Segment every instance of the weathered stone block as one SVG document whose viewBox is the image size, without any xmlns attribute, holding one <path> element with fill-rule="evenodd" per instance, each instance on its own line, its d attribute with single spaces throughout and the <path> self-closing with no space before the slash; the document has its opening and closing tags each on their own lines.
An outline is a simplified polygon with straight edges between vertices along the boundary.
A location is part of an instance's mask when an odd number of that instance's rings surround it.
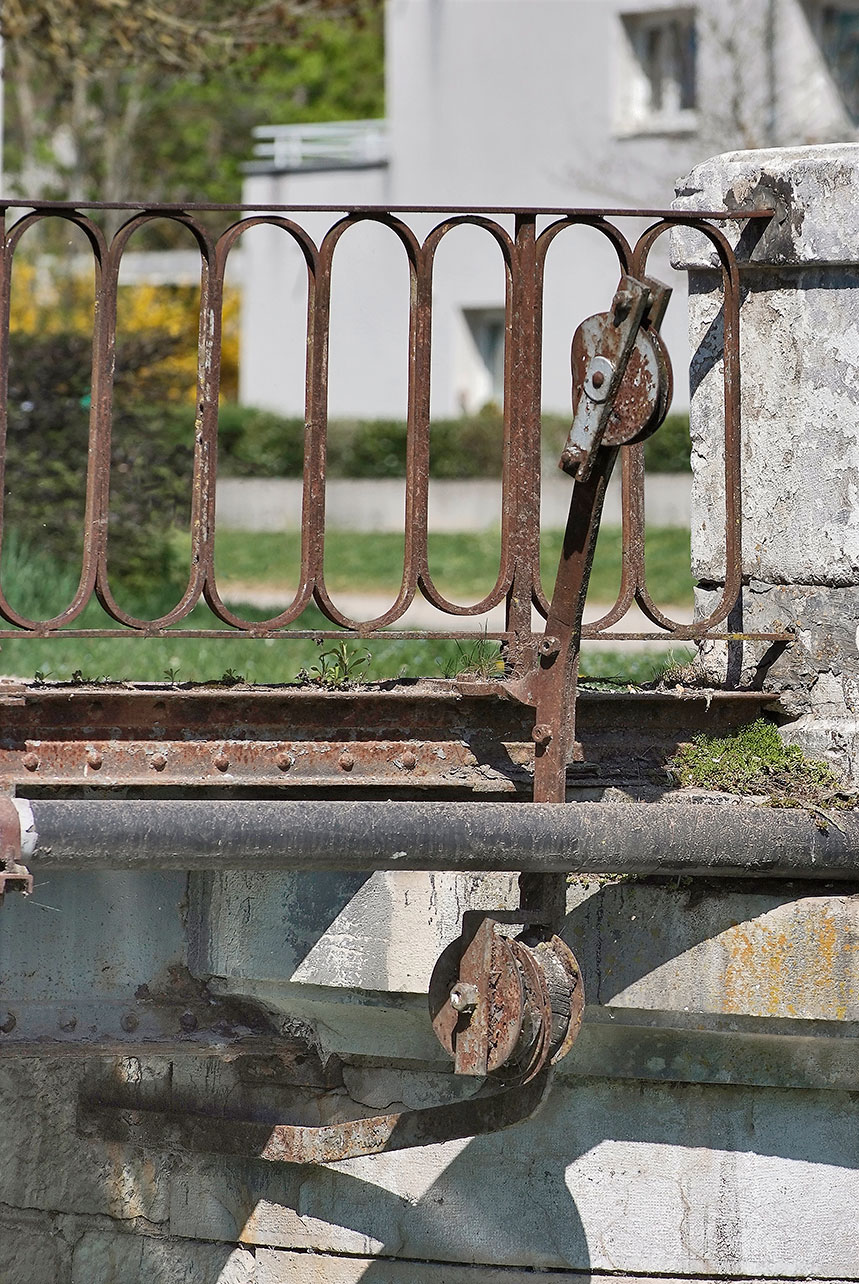
<svg viewBox="0 0 859 1284">
<path fill-rule="evenodd" d="M 257 1284 L 258 1278 L 253 1252 L 231 1244 L 200 1244 L 136 1235 L 112 1234 L 108 1231 L 88 1231 L 76 1244 L 70 1284 L 142 1284 L 150 1282 L 160 1284 Z"/>
<path fill-rule="evenodd" d="M 0 1284 L 70 1284 L 71 1249 L 67 1241 L 58 1233 L 54 1218 L 25 1211 L 0 1210 Z"/>
</svg>

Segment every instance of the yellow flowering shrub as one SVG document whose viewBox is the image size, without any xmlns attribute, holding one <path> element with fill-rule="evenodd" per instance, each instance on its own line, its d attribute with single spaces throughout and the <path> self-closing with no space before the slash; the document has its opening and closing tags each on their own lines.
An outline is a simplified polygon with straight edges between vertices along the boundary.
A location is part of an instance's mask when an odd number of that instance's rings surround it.
<svg viewBox="0 0 859 1284">
<path fill-rule="evenodd" d="M 117 304 L 117 339 L 145 333 L 166 336 L 175 341 L 175 350 L 161 361 L 159 373 L 169 401 L 193 403 L 196 395 L 199 289 L 193 285 L 120 285 Z M 38 336 L 91 333 L 93 322 L 93 289 L 88 272 L 58 273 L 45 260 L 22 259 L 13 265 L 11 333 Z M 239 317 L 239 290 L 234 287 L 225 287 L 222 317 L 221 397 L 235 401 L 238 388 Z"/>
</svg>

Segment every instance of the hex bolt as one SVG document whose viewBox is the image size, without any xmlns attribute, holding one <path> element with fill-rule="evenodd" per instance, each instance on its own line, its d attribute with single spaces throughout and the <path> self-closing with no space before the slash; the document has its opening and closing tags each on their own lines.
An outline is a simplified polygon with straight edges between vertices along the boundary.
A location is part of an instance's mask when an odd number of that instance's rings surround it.
<svg viewBox="0 0 859 1284">
<path fill-rule="evenodd" d="M 281 751 L 276 756 L 275 761 L 278 768 L 284 772 L 290 770 L 294 763 L 294 758 L 287 752 Z"/>
<path fill-rule="evenodd" d="M 551 635 L 547 635 L 540 641 L 538 649 L 540 654 L 544 656 L 552 656 L 557 654 L 560 649 L 560 640 L 556 637 Z"/>
<path fill-rule="evenodd" d="M 77 1023 L 77 1016 L 72 1012 L 63 1012 L 59 1014 L 58 1025 L 61 1030 L 69 1033 L 75 1030 Z"/>
<path fill-rule="evenodd" d="M 103 755 L 97 750 L 93 748 L 88 748 L 86 755 L 86 761 L 90 768 L 94 770 L 99 770 L 103 764 Z"/>
<path fill-rule="evenodd" d="M 179 1017 L 179 1023 L 182 1030 L 186 1033 L 190 1033 L 196 1030 L 198 1025 L 198 1017 L 191 1011 L 186 1011 Z"/>
<path fill-rule="evenodd" d="M 123 1030 L 128 1033 L 133 1033 L 139 1027 L 139 1017 L 133 1012 L 129 1012 L 124 1014 L 121 1020 L 121 1025 Z"/>
<path fill-rule="evenodd" d="M 476 1008 L 479 998 L 479 993 L 475 984 L 459 981 L 451 988 L 449 1000 L 454 1010 L 460 1013 L 466 1013 L 472 1011 Z"/>
<path fill-rule="evenodd" d="M 222 752 L 213 759 L 213 764 L 218 771 L 225 772 L 229 769 L 230 761 L 228 757 Z"/>
<path fill-rule="evenodd" d="M 152 756 L 150 760 L 150 767 L 154 770 L 159 772 L 164 770 L 167 764 L 167 757 L 162 753 L 157 753 Z"/>
<path fill-rule="evenodd" d="M 17 1020 L 14 1014 L 10 1011 L 1 1011 L 0 1016 L 0 1033 L 7 1034 L 11 1033 L 15 1028 L 17 1024 Z"/>
<path fill-rule="evenodd" d="M 33 752 L 27 752 L 22 759 L 22 763 L 25 769 L 32 772 L 37 770 L 39 768 L 40 762 L 38 755 Z"/>
<path fill-rule="evenodd" d="M 413 770 L 417 764 L 417 758 L 413 751 L 406 751 L 401 758 L 401 762 L 404 769 L 409 770 Z"/>
<path fill-rule="evenodd" d="M 533 728 L 531 735 L 534 742 L 538 747 L 548 745 L 552 739 L 552 728 L 547 724 L 536 724 Z"/>
<path fill-rule="evenodd" d="M 339 765 L 342 770 L 347 772 L 352 770 L 354 766 L 354 758 L 349 752 L 345 752 L 340 755 L 339 761 Z"/>
</svg>

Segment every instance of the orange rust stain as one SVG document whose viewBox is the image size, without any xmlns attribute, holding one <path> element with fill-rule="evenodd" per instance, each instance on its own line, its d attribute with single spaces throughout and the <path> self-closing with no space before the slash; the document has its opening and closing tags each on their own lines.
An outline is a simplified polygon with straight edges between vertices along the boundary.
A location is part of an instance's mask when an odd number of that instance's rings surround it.
<svg viewBox="0 0 859 1284">
<path fill-rule="evenodd" d="M 856 990 L 851 957 L 859 947 L 856 929 L 846 914 L 838 916 L 828 907 L 810 898 L 731 927 L 720 935 L 725 954 L 721 1010 L 727 1013 L 807 1017 L 842 1020 L 855 1011 Z"/>
</svg>

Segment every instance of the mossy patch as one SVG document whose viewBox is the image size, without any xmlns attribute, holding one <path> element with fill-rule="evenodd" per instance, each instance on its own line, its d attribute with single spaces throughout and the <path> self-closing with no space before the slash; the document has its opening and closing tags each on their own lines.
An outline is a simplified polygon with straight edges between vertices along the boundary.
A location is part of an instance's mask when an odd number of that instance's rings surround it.
<svg viewBox="0 0 859 1284">
<path fill-rule="evenodd" d="M 692 743 L 682 746 L 668 765 L 668 772 L 679 785 L 742 795 L 764 797 L 770 805 L 804 807 L 812 811 L 856 806 L 856 795 L 846 792 L 834 771 L 827 763 L 807 757 L 800 747 L 783 742 L 774 723 L 760 719 L 729 736 L 720 738 L 699 735 Z"/>
</svg>

